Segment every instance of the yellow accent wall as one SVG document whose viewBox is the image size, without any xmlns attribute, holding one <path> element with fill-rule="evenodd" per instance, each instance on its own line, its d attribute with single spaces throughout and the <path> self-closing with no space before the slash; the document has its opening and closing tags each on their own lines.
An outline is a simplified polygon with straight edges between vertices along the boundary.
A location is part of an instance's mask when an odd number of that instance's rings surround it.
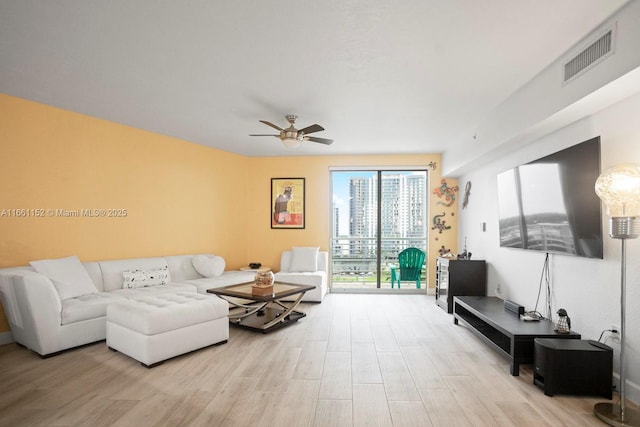
<svg viewBox="0 0 640 427">
<path fill-rule="evenodd" d="M 0 170 L 0 267 L 25 265 L 31 260 L 76 255 L 82 260 L 112 259 L 209 252 L 224 256 L 229 268 L 238 268 L 246 261 L 246 242 L 244 231 L 247 215 L 242 189 L 247 188 L 246 173 L 248 158 L 176 139 L 0 94 L 0 157 L 3 161 Z M 63 216 L 67 210 L 71 215 L 79 209 L 100 210 L 97 217 Z M 4 314 L 0 312 L 0 333 L 9 330 Z"/>
<path fill-rule="evenodd" d="M 442 207 L 432 192 L 440 183 L 440 155 L 333 156 L 248 158 L 177 139 L 5 95 L 0 94 L 0 158 L 4 160 L 0 172 L 0 267 L 26 265 L 30 260 L 76 255 L 82 260 L 95 260 L 210 252 L 224 257 L 230 270 L 258 260 L 278 270 L 281 252 L 294 246 L 314 245 L 327 251 L 330 237 L 329 168 L 333 166 L 423 166 L 436 161 L 436 168 L 429 175 L 429 221 Z M 270 229 L 270 181 L 272 177 L 304 177 L 306 181 L 306 227 L 302 230 Z M 456 253 L 456 202 L 447 211 L 447 223 L 455 226 L 452 231 L 441 235 L 435 230 L 429 230 L 429 286 L 433 287 L 437 249 L 443 244 Z M 0 333 L 10 330 L 0 307 Z"/>
</svg>

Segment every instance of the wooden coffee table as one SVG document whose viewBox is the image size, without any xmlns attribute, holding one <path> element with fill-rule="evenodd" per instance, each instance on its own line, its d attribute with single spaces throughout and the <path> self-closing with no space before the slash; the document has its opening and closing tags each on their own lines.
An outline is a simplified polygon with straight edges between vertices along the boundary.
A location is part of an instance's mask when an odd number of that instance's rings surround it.
<svg viewBox="0 0 640 427">
<path fill-rule="evenodd" d="M 214 294 L 225 300 L 230 304 L 229 321 L 232 325 L 264 333 L 268 333 L 293 323 L 307 315 L 303 312 L 295 310 L 306 292 L 315 288 L 315 286 L 294 284 L 281 282 L 275 282 L 273 286 L 273 293 L 268 295 L 258 295 L 251 292 L 254 281 L 242 284 L 206 290 L 210 293 Z M 296 296 L 292 302 L 284 303 L 282 299 L 291 296 Z"/>
</svg>

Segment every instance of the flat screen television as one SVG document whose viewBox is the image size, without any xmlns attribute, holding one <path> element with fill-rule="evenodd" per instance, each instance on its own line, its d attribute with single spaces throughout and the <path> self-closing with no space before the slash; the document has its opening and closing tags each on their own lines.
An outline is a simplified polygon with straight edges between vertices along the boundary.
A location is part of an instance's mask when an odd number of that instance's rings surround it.
<svg viewBox="0 0 640 427">
<path fill-rule="evenodd" d="M 500 246 L 554 253 L 566 254 L 590 258 L 603 258 L 603 249 L 601 203 L 594 190 L 595 183 L 600 173 L 600 137 L 596 137 L 534 161 L 521 165 L 498 174 L 497 179 L 499 210 Z"/>
</svg>

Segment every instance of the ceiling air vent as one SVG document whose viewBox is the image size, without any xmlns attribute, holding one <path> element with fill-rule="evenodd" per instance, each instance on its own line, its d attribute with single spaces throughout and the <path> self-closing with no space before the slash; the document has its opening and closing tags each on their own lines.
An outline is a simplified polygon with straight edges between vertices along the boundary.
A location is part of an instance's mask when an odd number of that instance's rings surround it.
<svg viewBox="0 0 640 427">
<path fill-rule="evenodd" d="M 599 32 L 600 37 L 591 43 L 584 49 L 564 63 L 564 70 L 563 83 L 566 83 L 580 75 L 614 53 L 615 39 L 615 25 L 605 30 L 603 34 Z"/>
</svg>

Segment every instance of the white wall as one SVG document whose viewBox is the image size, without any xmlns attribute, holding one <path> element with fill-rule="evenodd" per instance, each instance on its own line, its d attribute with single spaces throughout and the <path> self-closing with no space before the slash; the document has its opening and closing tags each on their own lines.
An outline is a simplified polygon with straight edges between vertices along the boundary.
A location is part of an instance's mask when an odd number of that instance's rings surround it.
<svg viewBox="0 0 640 427">
<path fill-rule="evenodd" d="M 443 176 L 458 176 L 470 171 L 479 164 L 493 158 L 498 153 L 521 147 L 584 116 L 616 103 L 632 93 L 640 91 L 640 50 L 637 45 L 640 38 L 640 0 L 633 0 L 594 30 L 507 99 L 493 111 L 488 111 L 485 119 L 478 125 L 475 133 L 464 140 L 451 144 L 443 154 Z M 565 85 L 561 84 L 565 62 L 604 34 L 603 29 L 617 28 L 614 54 Z"/>
<path fill-rule="evenodd" d="M 495 295 L 498 283 L 501 289 L 499 297 L 514 300 L 532 311 L 535 305 L 545 253 L 503 248 L 499 247 L 498 212 L 496 174 L 524 162 L 530 161 L 597 136 L 601 136 L 601 170 L 622 162 L 640 163 L 640 95 L 635 95 L 616 104 L 535 141 L 523 148 L 482 166 L 460 177 L 461 190 L 467 181 L 472 181 L 471 195 L 466 210 L 459 206 L 459 247 L 463 246 L 465 237 L 474 259 L 486 259 L 488 263 L 488 295 Z M 572 321 L 572 328 L 582 334 L 583 339 L 598 339 L 602 331 L 620 323 L 620 240 L 608 238 L 608 219 L 603 205 L 604 260 L 588 259 L 562 255 L 551 255 L 552 314 L 560 308 L 566 309 Z M 640 403 L 640 303 L 640 239 L 627 241 L 627 292 L 626 330 L 627 399 Z M 619 344 L 609 339 L 604 341 L 614 348 L 614 371 L 618 372 Z M 542 299 L 537 309 L 544 314 L 545 303 Z M 486 222 L 486 232 L 482 231 L 482 222 Z"/>
</svg>

